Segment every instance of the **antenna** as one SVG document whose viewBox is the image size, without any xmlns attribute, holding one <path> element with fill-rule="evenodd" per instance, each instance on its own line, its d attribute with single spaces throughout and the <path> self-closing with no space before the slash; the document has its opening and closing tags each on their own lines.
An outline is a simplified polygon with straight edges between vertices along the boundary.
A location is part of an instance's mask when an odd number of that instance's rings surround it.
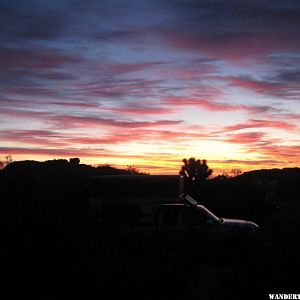
<svg viewBox="0 0 300 300">
<path fill-rule="evenodd" d="M 198 203 L 196 200 L 189 195 L 186 195 L 184 199 L 190 204 L 194 206 L 196 206 Z"/>
<path fill-rule="evenodd" d="M 185 176 L 181 175 L 179 177 L 179 199 L 183 201 L 184 201 L 184 177 Z"/>
</svg>

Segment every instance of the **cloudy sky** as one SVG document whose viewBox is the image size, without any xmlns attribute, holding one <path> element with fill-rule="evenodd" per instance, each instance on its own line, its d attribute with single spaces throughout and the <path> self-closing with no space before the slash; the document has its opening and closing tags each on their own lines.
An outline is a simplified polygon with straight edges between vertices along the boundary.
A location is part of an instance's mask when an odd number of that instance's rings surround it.
<svg viewBox="0 0 300 300">
<path fill-rule="evenodd" d="M 92 164 L 110 163 L 118 166 L 135 165 L 140 169 L 152 173 L 177 173 L 182 159 L 193 156 L 206 159 L 216 173 L 238 168 L 244 171 L 252 169 L 299 166 L 300 140 L 299 134 L 300 114 L 300 2 L 296 0 L 279 0 L 267 1 L 259 0 L 151 0 L 147 1 L 83 0 L 5 0 L 0 2 L 0 157 L 10 153 L 15 160 L 30 159 L 40 160 L 79 157 L 83 163 Z"/>
</svg>

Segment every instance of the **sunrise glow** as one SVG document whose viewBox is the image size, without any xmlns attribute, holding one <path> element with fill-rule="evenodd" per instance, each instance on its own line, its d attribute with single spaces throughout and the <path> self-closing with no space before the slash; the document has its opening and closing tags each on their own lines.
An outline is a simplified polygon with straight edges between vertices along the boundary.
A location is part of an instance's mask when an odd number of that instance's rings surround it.
<svg viewBox="0 0 300 300">
<path fill-rule="evenodd" d="M 300 22 L 297 13 L 300 9 L 300 3 L 293 1 L 128 1 L 30 1 L 17 2 L 9 1 L 1 2 L 0 57 L 1 89 L 0 104 L 0 157 L 10 153 L 15 160 L 33 159 L 38 160 L 79 157 L 82 163 L 95 165 L 108 163 L 120 167 L 134 165 L 143 171 L 153 174 L 177 174 L 183 158 L 195 157 L 207 160 L 216 175 L 237 168 L 243 171 L 266 168 L 296 167 L 300 165 L 300 140 L 299 135 L 300 111 Z"/>
</svg>

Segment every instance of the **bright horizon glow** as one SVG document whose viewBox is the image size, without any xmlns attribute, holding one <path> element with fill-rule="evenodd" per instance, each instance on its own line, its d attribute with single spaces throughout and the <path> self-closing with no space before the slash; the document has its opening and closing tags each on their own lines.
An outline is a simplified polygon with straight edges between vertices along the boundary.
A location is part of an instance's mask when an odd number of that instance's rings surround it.
<svg viewBox="0 0 300 300">
<path fill-rule="evenodd" d="M 0 38 L 0 159 L 10 153 L 15 160 L 44 160 L 79 157 L 82 163 L 94 165 L 109 164 L 121 167 L 134 164 L 139 170 L 153 174 L 177 174 L 184 158 L 206 159 L 216 175 L 236 169 L 244 171 L 266 168 L 296 167 L 300 165 L 299 153 L 300 149 L 300 19 L 297 14 L 300 10 L 300 4 L 293 1 L 234 1 L 230 4 L 226 1 L 164 1 L 154 0 L 143 2 L 134 0 L 74 1 L 44 1 L 30 0 L 18 4 L 5 0 L 0 5 L 2 12 Z"/>
</svg>

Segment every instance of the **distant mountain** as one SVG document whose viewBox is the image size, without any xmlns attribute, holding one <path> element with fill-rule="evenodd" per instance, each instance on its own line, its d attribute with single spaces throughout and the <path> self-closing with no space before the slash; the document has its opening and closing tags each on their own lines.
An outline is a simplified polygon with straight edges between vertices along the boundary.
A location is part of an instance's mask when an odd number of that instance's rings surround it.
<svg viewBox="0 0 300 300">
<path fill-rule="evenodd" d="M 278 181 L 288 179 L 300 179 L 300 168 L 287 168 L 279 169 L 275 168 L 273 169 L 265 169 L 257 170 L 246 172 L 238 176 L 234 178 L 237 180 L 276 180 Z"/>
<path fill-rule="evenodd" d="M 78 164 L 70 162 L 64 159 L 60 159 L 58 160 L 50 160 L 43 162 L 34 161 L 30 160 L 14 162 L 5 167 L 3 171 L 3 175 L 10 176 L 20 176 L 24 175 L 35 176 L 45 175 L 52 176 L 76 176 L 83 177 L 97 175 L 118 175 L 125 174 L 129 176 L 130 172 L 122 169 L 118 169 L 107 165 L 103 166 L 95 167 L 83 164 Z"/>
<path fill-rule="evenodd" d="M 206 182 L 201 191 L 197 200 L 220 214 L 229 217 L 258 218 L 263 218 L 273 212 L 276 206 L 276 201 L 300 201 L 300 168 L 285 168 L 283 169 L 265 169 L 246 172 L 236 177 L 226 177 L 222 176 L 216 177 Z"/>
</svg>

